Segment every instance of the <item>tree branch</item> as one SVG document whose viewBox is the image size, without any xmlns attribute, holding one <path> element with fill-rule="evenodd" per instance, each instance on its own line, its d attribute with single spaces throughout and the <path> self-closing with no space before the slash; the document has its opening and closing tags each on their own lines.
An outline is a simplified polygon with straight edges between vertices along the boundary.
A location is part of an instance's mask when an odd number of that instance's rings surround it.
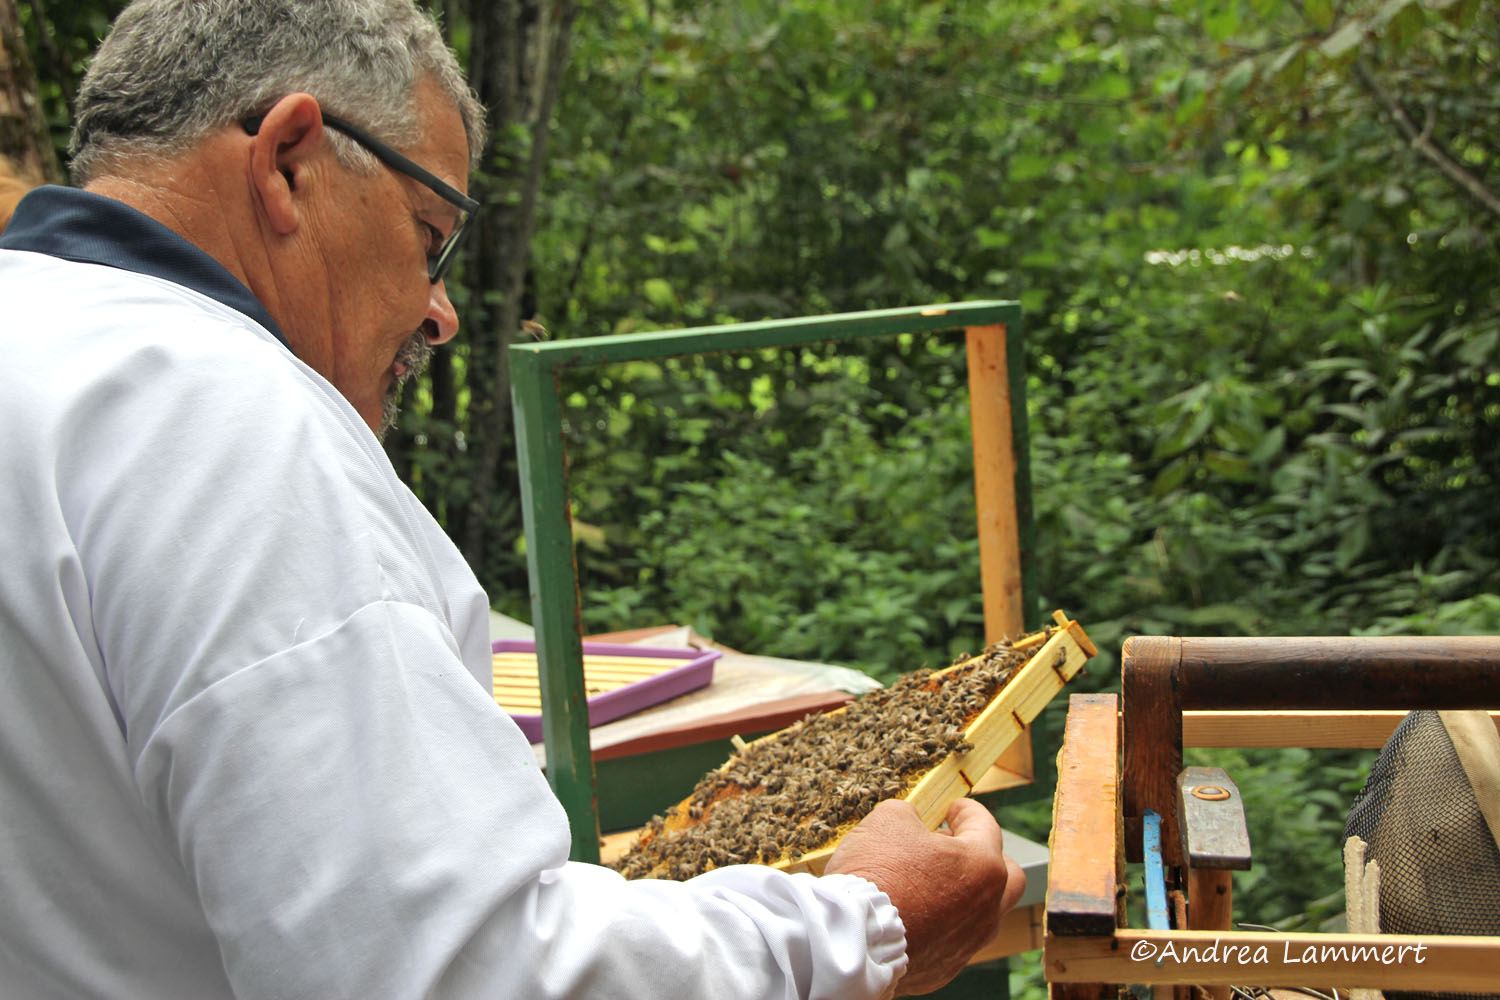
<svg viewBox="0 0 1500 1000">
<path fill-rule="evenodd" d="M 1383 108 L 1413 149 L 1426 158 L 1454 183 L 1496 216 L 1500 218 L 1500 198 L 1431 139 L 1431 117 L 1422 129 L 1418 128 L 1394 96 L 1381 85 L 1363 59 L 1356 59 L 1353 65 L 1360 82 Z"/>
</svg>

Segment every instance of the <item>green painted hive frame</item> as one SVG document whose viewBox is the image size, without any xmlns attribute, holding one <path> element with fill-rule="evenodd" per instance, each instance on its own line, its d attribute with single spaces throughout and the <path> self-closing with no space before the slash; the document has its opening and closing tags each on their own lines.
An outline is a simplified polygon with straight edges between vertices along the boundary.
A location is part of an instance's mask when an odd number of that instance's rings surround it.
<svg viewBox="0 0 1500 1000">
<path fill-rule="evenodd" d="M 714 352 L 758 351 L 903 334 L 966 333 L 986 641 L 1019 634 L 1039 618 L 1031 569 L 1033 540 L 1021 311 L 1016 302 L 983 301 L 509 346 L 509 355 L 530 592 L 543 706 L 543 737 L 549 781 L 570 819 L 574 860 L 598 862 L 599 837 L 582 661 L 581 606 L 566 485 L 561 376 L 566 371 L 637 360 L 656 360 Z M 1029 742 L 1019 765 L 1023 780 L 1031 780 Z"/>
</svg>

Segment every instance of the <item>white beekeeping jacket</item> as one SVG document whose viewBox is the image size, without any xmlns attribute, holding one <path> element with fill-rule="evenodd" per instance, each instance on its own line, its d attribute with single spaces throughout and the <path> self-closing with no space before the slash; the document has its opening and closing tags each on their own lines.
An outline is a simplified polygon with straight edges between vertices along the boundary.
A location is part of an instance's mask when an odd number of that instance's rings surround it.
<svg viewBox="0 0 1500 1000">
<path fill-rule="evenodd" d="M 29 196 L 0 242 L 0 336 L 10 375 L 0 393 L 0 552 L 0 993 L 25 998 L 402 997 L 875 997 L 889 994 L 905 965 L 903 926 L 886 897 L 861 878 L 788 876 L 764 868 L 729 868 L 687 883 L 627 882 L 607 869 L 567 862 L 568 826 L 522 734 L 490 697 L 486 596 L 444 533 L 397 478 L 369 428 L 330 384 L 291 355 L 259 303 L 214 261 L 143 215 L 88 193 L 46 187 Z"/>
</svg>

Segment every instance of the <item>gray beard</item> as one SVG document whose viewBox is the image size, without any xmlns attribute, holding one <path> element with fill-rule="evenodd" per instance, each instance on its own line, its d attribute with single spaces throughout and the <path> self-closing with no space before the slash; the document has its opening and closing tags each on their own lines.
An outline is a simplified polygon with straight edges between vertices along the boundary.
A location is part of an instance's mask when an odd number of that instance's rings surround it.
<svg viewBox="0 0 1500 1000">
<path fill-rule="evenodd" d="M 386 392 L 382 402 L 382 412 L 380 426 L 377 432 L 378 439 L 384 441 L 386 434 L 394 427 L 399 408 L 401 390 L 406 383 L 423 372 L 430 362 L 434 350 L 422 330 L 417 330 L 399 350 L 395 360 L 406 367 L 406 371 L 394 381 Z"/>
</svg>

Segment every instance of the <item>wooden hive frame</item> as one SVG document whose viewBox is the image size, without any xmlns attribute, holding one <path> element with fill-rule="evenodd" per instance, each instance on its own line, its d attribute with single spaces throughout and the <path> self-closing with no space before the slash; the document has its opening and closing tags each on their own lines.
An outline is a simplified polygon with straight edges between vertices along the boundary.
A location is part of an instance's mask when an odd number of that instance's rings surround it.
<svg viewBox="0 0 1500 1000">
<path fill-rule="evenodd" d="M 953 802 L 968 795 L 1012 744 L 1026 733 L 1026 728 L 1097 650 L 1080 625 L 1059 611 L 1053 613 L 1057 628 L 1049 634 L 1039 632 L 1015 644 L 1012 649 L 1039 648 L 963 731 L 971 750 L 950 755 L 924 775 L 902 797 L 916 808 L 928 829 L 938 829 Z M 820 876 L 837 845 L 838 840 L 791 860 L 782 860 L 773 866 L 792 872 L 809 871 Z M 961 668 L 983 657 L 976 657 L 933 673 L 938 675 Z M 775 733 L 761 739 L 774 739 Z"/>
<path fill-rule="evenodd" d="M 1228 997 L 1230 985 L 1493 991 L 1500 968 L 1500 938 L 1447 935 L 1424 936 L 1231 931 L 1227 900 L 1209 898 L 1204 886 L 1228 887 L 1194 866 L 1195 858 L 1185 847 L 1181 783 L 1183 746 L 1380 747 L 1408 710 L 1485 708 L 1500 720 L 1500 637 L 1192 638 L 1150 636 L 1127 639 L 1122 652 L 1122 694 L 1072 695 L 1059 763 L 1044 934 L 1044 966 L 1052 997 L 1073 1000 L 1114 996 L 1119 985 L 1151 985 L 1158 997 L 1188 998 L 1191 986 L 1203 986 L 1213 997 Z M 1176 928 L 1130 929 L 1124 913 L 1124 865 L 1138 860 L 1148 811 L 1162 817 L 1161 861 L 1175 892 Z"/>
<path fill-rule="evenodd" d="M 929 829 L 937 829 L 945 819 L 950 804 L 970 794 L 1009 747 L 1026 733 L 1026 727 L 1097 651 L 1080 625 L 1059 611 L 1054 613 L 1055 627 L 1027 636 L 1013 644 L 1009 648 L 1031 654 L 982 710 L 963 728 L 963 736 L 970 749 L 949 755 L 918 778 L 899 796 L 913 805 Z M 779 859 L 771 866 L 791 872 L 821 874 L 849 825 L 836 831 L 832 841 L 804 853 Z M 668 813 L 669 829 L 680 832 L 692 829 L 688 807 L 694 798 L 690 795 Z M 935 679 L 986 659 L 985 653 L 931 673 Z M 780 739 L 782 730 L 740 745 L 744 749 Z M 837 715 L 850 709 L 846 705 L 827 714 Z M 733 757 L 720 767 L 721 772 L 733 765 Z"/>
</svg>

